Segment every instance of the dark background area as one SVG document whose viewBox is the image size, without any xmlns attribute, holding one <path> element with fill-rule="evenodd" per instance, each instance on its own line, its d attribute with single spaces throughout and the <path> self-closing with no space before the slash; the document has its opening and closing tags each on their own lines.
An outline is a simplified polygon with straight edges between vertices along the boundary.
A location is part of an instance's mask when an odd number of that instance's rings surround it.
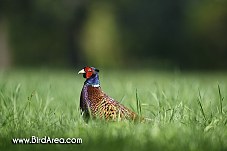
<svg viewBox="0 0 227 151">
<path fill-rule="evenodd" d="M 169 68 L 176 68 L 184 70 L 227 70 L 227 0 L 174 0 L 170 1 L 166 0 L 116 1 L 110 1 L 98 0 L 94 1 L 76 0 L 60 0 L 56 1 L 50 0 L 0 0 L 0 68 L 21 67 L 53 67 L 70 68 L 79 65 L 88 65 L 106 67 L 142 67 Z"/>
</svg>

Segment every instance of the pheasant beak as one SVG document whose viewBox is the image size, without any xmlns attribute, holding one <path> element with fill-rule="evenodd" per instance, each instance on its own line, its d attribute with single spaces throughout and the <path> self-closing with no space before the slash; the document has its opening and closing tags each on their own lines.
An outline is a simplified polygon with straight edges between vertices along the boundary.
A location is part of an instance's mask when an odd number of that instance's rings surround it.
<svg viewBox="0 0 227 151">
<path fill-rule="evenodd" d="M 79 71 L 78 74 L 82 74 L 86 73 L 84 69 L 83 69 Z"/>
</svg>

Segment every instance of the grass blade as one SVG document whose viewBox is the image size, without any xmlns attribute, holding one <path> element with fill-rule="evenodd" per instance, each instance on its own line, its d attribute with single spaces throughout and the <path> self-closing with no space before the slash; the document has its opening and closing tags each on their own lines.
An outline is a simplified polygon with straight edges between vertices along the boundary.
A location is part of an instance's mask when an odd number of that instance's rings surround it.
<svg viewBox="0 0 227 151">
<path fill-rule="evenodd" d="M 205 120 L 207 120 L 206 117 L 203 107 L 201 101 L 202 99 L 200 91 L 199 92 L 199 99 L 198 97 L 197 101 L 200 107 L 201 112 Z"/>
<path fill-rule="evenodd" d="M 218 85 L 218 89 L 219 97 L 220 107 L 220 111 L 222 115 L 223 113 L 223 104 L 222 103 L 224 99 L 224 97 L 222 97 L 222 96 L 219 84 Z"/>
<path fill-rule="evenodd" d="M 141 109 L 142 111 L 141 107 L 141 103 L 138 97 L 138 93 L 136 88 L 136 95 L 137 107 L 137 111 L 139 116 L 141 116 Z"/>
</svg>

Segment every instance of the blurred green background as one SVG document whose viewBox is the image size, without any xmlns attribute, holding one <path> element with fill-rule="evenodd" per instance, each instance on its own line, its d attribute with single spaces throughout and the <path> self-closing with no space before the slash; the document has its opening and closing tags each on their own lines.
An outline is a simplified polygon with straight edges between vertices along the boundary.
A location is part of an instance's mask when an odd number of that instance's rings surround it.
<svg viewBox="0 0 227 151">
<path fill-rule="evenodd" d="M 81 65 L 89 65 L 103 67 L 120 67 L 127 68 L 134 67 L 175 68 L 185 70 L 189 69 L 198 70 L 227 70 L 227 0 L 174 0 L 170 1 L 166 0 L 145 0 L 135 1 L 123 0 L 111 1 L 97 0 L 93 1 L 81 0 L 22 0 L 18 1 L 14 0 L 0 0 L 0 68 L 25 67 L 46 67 L 69 68 Z"/>
</svg>

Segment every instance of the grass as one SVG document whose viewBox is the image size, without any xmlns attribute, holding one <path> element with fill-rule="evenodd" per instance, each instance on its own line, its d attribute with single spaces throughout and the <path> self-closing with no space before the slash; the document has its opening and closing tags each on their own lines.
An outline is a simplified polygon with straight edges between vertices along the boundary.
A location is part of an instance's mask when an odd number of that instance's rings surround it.
<svg viewBox="0 0 227 151">
<path fill-rule="evenodd" d="M 174 151 L 179 150 L 193 151 L 212 150 L 227 150 L 227 105 L 226 101 L 227 83 L 227 73 L 184 73 L 154 72 L 145 70 L 137 71 L 110 71 L 102 70 L 100 73 L 101 84 L 104 91 L 109 95 L 140 114 L 151 119 L 151 121 L 144 123 L 135 123 L 128 121 L 121 122 L 89 121 L 88 123 L 84 122 L 79 112 L 79 99 L 80 93 L 84 80 L 76 71 L 22 70 L 13 70 L 15 71 L 0 72 L 0 150 L 77 150 L 108 150 L 112 151 L 121 150 L 170 150 Z M 43 137 L 43 136 L 58 137 L 78 137 L 83 139 L 83 144 L 26 144 L 12 144 L 11 138 L 28 138 L 32 136 Z"/>
</svg>

